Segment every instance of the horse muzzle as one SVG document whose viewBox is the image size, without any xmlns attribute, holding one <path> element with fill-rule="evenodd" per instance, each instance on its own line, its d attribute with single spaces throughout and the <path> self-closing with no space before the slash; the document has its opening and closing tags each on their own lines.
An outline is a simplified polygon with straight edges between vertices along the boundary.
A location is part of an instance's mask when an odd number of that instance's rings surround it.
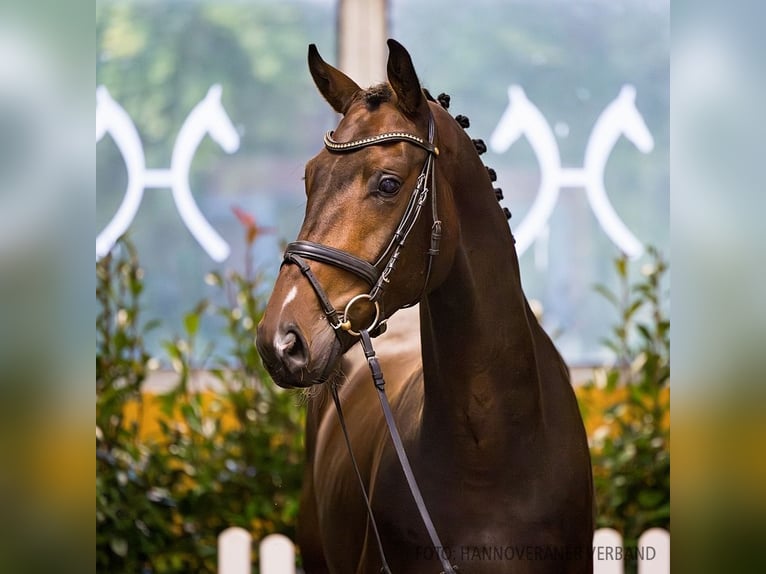
<svg viewBox="0 0 766 574">
<path fill-rule="evenodd" d="M 326 335 L 321 333 L 310 343 L 308 338 L 298 326 L 292 323 L 280 324 L 271 329 L 263 320 L 257 330 L 256 347 L 268 372 L 276 384 L 283 388 L 304 388 L 325 382 L 334 370 L 342 353 L 340 344 L 330 329 Z"/>
</svg>

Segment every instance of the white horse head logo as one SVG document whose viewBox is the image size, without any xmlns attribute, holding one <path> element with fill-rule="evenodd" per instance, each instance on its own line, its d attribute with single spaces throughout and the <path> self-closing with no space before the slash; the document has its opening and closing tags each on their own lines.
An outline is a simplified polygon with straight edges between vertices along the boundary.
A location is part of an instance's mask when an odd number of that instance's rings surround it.
<svg viewBox="0 0 766 574">
<path fill-rule="evenodd" d="M 211 86 L 205 98 L 196 106 L 192 112 L 200 115 L 199 123 L 207 127 L 209 135 L 216 141 L 227 154 L 231 154 L 238 150 L 240 143 L 240 137 L 230 118 L 221 104 L 222 87 L 218 84 Z"/>
<path fill-rule="evenodd" d="M 528 98 L 521 86 L 513 85 L 508 88 L 509 104 L 490 138 L 490 148 L 498 154 L 508 150 L 522 135 L 526 136 L 539 161 L 541 172 L 540 186 L 534 203 L 516 231 L 517 249 L 520 255 L 544 232 L 562 187 L 584 187 L 590 204 L 602 228 L 610 239 L 629 257 L 639 257 L 643 251 L 643 245 L 630 231 L 617 214 L 607 196 L 604 184 L 604 171 L 611 152 L 620 136 L 624 135 L 643 153 L 648 153 L 653 149 L 654 140 L 635 104 L 636 90 L 632 85 L 623 85 L 619 94 L 603 111 L 593 126 L 586 149 L 583 168 L 563 168 L 556 139 L 547 121 L 540 111 Z"/>
<path fill-rule="evenodd" d="M 97 143 L 107 133 L 111 134 L 124 159 L 128 174 L 128 182 L 125 195 L 116 213 L 97 238 L 96 245 L 97 257 L 102 257 L 110 251 L 116 241 L 130 226 L 140 205 L 144 190 L 148 188 L 170 188 L 176 205 L 183 221 L 198 242 L 215 261 L 224 261 L 230 253 L 230 247 L 211 226 L 199 209 L 192 195 L 189 183 L 189 173 L 194 155 L 205 134 L 209 134 L 222 148 L 226 153 L 234 153 L 239 147 L 240 137 L 221 103 L 221 85 L 213 85 L 203 100 L 193 108 L 179 131 L 173 151 L 170 169 L 147 169 L 141 140 L 134 124 L 128 114 L 111 96 L 104 85 L 97 88 L 96 137 Z"/>
<path fill-rule="evenodd" d="M 601 117 L 606 116 L 607 110 L 611 110 L 614 115 L 612 123 L 617 126 L 621 126 L 622 134 L 630 140 L 642 153 L 646 154 L 652 151 L 654 147 L 654 139 L 645 123 L 644 119 L 638 110 L 635 103 L 636 95 L 636 90 L 634 86 L 630 85 L 624 85 L 616 99 L 612 101 Z"/>
</svg>

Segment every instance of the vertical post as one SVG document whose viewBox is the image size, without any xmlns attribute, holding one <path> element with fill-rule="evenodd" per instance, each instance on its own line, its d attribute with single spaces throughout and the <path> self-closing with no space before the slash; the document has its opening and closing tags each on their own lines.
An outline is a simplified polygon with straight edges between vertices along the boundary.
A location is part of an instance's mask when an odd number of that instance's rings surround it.
<svg viewBox="0 0 766 574">
<path fill-rule="evenodd" d="M 291 540 L 286 536 L 279 534 L 272 534 L 264 538 L 259 545 L 259 561 L 261 574 L 295 574 L 295 548 Z"/>
<path fill-rule="evenodd" d="M 251 574 L 251 549 L 252 537 L 247 531 L 239 527 L 230 527 L 223 531 L 218 538 L 218 574 Z"/>
<path fill-rule="evenodd" d="M 658 528 L 653 528 L 644 532 L 638 540 L 638 574 L 670 574 L 670 535 L 668 531 Z"/>
<path fill-rule="evenodd" d="M 594 533 L 593 544 L 594 574 L 624 574 L 623 557 L 623 540 L 621 534 L 614 529 L 606 528 L 600 528 Z"/>
<path fill-rule="evenodd" d="M 353 79 L 363 88 L 385 81 L 386 75 L 387 48 L 385 43 L 388 35 L 388 0 L 338 0 L 338 54 L 339 68 Z"/>
</svg>

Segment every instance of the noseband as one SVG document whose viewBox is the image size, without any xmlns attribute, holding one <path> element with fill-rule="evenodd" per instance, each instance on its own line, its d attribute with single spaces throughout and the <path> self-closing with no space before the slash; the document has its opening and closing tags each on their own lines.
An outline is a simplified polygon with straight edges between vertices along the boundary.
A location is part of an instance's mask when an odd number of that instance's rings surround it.
<svg viewBox="0 0 766 574">
<path fill-rule="evenodd" d="M 359 337 L 361 329 L 353 331 L 349 314 L 352 307 L 359 302 L 367 300 L 375 306 L 375 316 L 372 322 L 366 329 L 373 337 L 385 332 L 387 316 L 382 307 L 382 295 L 401 255 L 402 250 L 419 217 L 423 206 L 428 199 L 430 182 L 432 217 L 431 241 L 422 291 L 416 300 L 404 306 L 411 306 L 418 302 L 425 293 L 430 277 L 433 260 L 438 253 L 441 236 L 441 222 L 438 218 L 434 162 L 440 151 L 434 144 L 435 127 L 433 117 L 429 114 L 428 140 L 406 132 L 390 132 L 346 142 L 339 142 L 333 139 L 333 132 L 328 132 L 323 139 L 327 150 L 334 153 L 350 153 L 369 146 L 398 142 L 406 142 L 426 150 L 428 154 L 404 213 L 391 240 L 374 263 L 369 262 L 343 250 L 306 240 L 299 240 L 288 244 L 284 254 L 283 264 L 296 264 L 316 293 L 322 308 L 337 336 L 343 331 Z M 334 266 L 359 277 L 371 287 L 370 291 L 355 296 L 348 301 L 342 315 L 336 310 L 308 264 L 307 259 Z"/>
</svg>

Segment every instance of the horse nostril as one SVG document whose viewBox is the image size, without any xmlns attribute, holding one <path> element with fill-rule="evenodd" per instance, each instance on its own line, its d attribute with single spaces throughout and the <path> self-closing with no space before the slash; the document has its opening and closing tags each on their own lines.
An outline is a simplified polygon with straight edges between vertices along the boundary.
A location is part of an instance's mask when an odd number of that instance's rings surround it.
<svg viewBox="0 0 766 574">
<path fill-rule="evenodd" d="M 292 328 L 277 337 L 275 347 L 278 355 L 283 364 L 291 373 L 295 374 L 307 365 L 309 357 L 307 345 L 301 333 L 295 329 Z"/>
</svg>

